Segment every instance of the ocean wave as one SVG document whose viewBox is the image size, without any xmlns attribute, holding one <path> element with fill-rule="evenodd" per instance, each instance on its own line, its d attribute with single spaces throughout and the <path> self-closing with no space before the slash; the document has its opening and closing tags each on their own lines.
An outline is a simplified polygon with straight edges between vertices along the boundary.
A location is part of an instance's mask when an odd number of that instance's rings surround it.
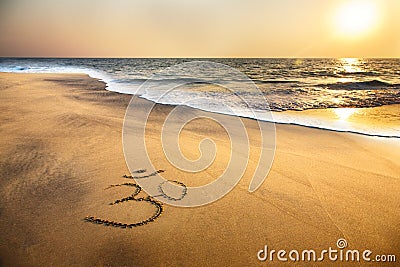
<svg viewBox="0 0 400 267">
<path fill-rule="evenodd" d="M 166 83 L 174 83 L 197 84 L 218 84 L 241 83 L 249 83 L 249 80 L 245 80 L 231 79 L 229 77 L 222 79 L 213 79 L 212 77 L 202 78 L 181 77 L 179 78 L 170 78 L 167 76 L 160 79 L 152 79 L 151 83 L 157 83 L 161 84 Z M 259 84 L 297 84 L 300 82 L 296 80 L 270 80 L 252 79 L 252 82 Z M 113 82 L 120 83 L 142 83 L 147 81 L 147 78 L 122 78 L 113 80 Z"/>
<path fill-rule="evenodd" d="M 158 80 L 152 80 L 152 86 L 146 93 L 140 92 L 140 87 L 150 77 L 159 71 L 189 59 L 182 60 L 174 59 L 26 59 L 0 58 L 0 72 L 43 73 L 85 73 L 94 78 L 105 81 L 107 90 L 121 93 L 137 95 L 161 103 L 169 104 L 180 103 L 181 99 L 201 98 L 205 100 L 192 105 L 197 108 L 213 112 L 221 112 L 218 107 L 210 104 L 215 99 L 220 99 L 228 104 L 233 102 L 238 96 L 245 96 L 250 100 L 248 104 L 252 109 L 262 113 L 269 110 L 277 112 L 276 122 L 283 123 L 291 123 L 313 127 L 318 126 L 316 121 L 304 121 L 304 119 L 281 117 L 288 110 L 300 111 L 310 109 L 343 108 L 363 108 L 394 104 L 400 104 L 400 77 L 399 60 L 389 60 L 367 61 L 360 72 L 340 72 L 340 64 L 334 60 L 310 59 L 292 68 L 292 61 L 287 59 L 260 59 L 255 61 L 251 59 L 215 59 L 215 61 L 234 67 L 250 76 L 251 80 L 236 80 L 228 72 L 221 78 L 219 70 L 205 69 L 197 74 L 201 79 L 185 76 L 181 77 L 168 72 Z M 178 85 L 183 83 L 190 85 L 179 88 L 161 102 L 157 96 L 163 93 L 168 85 Z M 244 90 L 248 82 L 254 82 L 261 91 L 265 99 L 261 99 L 253 92 Z M 242 114 L 240 104 L 234 107 L 240 116 L 247 117 L 253 117 L 248 114 Z M 221 88 L 206 85 L 213 84 L 234 88 L 235 92 Z M 371 133 L 372 129 L 364 129 L 360 132 Z M 325 124 L 322 128 L 333 128 Z M 344 130 L 340 127 L 333 130 Z M 350 132 L 355 129 L 345 129 Z M 375 134 L 379 135 L 379 128 Z M 368 78 L 373 76 L 378 78 Z M 340 82 L 344 80 L 349 82 Z"/>
<path fill-rule="evenodd" d="M 342 71 L 344 72 L 338 72 L 335 74 L 342 76 L 379 76 L 379 73 L 371 71 L 360 71 L 348 72 Z"/>
<path fill-rule="evenodd" d="M 256 83 L 257 85 L 257 83 L 270 84 L 276 84 L 283 83 L 281 84 L 294 83 L 299 83 L 299 81 L 295 80 L 264 80 L 256 79 L 252 79 L 252 81 Z"/>
<path fill-rule="evenodd" d="M 323 87 L 328 89 L 343 90 L 365 90 L 384 89 L 388 89 L 386 88 L 395 89 L 400 89 L 400 85 L 398 84 L 393 84 L 386 82 L 385 82 L 378 80 L 371 80 L 371 81 L 349 82 L 340 82 L 328 84 L 320 84 L 317 86 Z"/>
</svg>

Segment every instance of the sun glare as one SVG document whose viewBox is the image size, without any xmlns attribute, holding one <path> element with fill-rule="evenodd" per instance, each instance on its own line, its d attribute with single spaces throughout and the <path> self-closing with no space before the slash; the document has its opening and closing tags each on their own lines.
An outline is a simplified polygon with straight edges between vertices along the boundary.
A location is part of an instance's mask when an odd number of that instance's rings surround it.
<svg viewBox="0 0 400 267">
<path fill-rule="evenodd" d="M 341 34 L 354 37 L 362 35 L 367 33 L 371 31 L 377 21 L 377 8 L 375 4 L 369 0 L 353 0 L 342 5 L 337 11 L 335 21 L 338 32 Z"/>
<path fill-rule="evenodd" d="M 343 58 L 339 59 L 339 61 L 341 64 L 341 66 L 346 73 L 350 73 L 361 72 L 363 71 L 361 67 L 360 68 L 361 60 L 362 59 L 354 58 Z"/>
<path fill-rule="evenodd" d="M 357 111 L 355 108 L 336 108 L 332 111 L 334 111 L 337 117 L 340 121 L 345 121 Z"/>
</svg>

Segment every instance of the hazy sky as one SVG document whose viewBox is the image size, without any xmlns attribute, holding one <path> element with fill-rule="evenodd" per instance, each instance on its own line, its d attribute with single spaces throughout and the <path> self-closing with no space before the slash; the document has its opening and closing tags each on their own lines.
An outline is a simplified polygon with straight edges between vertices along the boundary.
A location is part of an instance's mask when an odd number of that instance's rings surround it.
<svg viewBox="0 0 400 267">
<path fill-rule="evenodd" d="M 233 0 L 98 0 L 94 1 L 76 0 L 0 0 L 0 56 L 85 57 L 400 57 L 400 0 L 249 0 L 245 1 Z M 374 9 L 363 12 L 362 6 L 366 3 Z M 346 14 L 353 19 L 343 18 Z M 357 2 L 353 8 L 346 8 Z"/>
</svg>

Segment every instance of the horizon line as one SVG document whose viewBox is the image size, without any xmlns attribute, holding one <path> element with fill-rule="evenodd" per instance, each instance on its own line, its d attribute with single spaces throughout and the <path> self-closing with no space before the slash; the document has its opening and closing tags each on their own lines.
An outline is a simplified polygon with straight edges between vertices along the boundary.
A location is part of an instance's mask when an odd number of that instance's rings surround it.
<svg viewBox="0 0 400 267">
<path fill-rule="evenodd" d="M 112 56 L 108 57 L 100 56 L 90 56 L 86 57 L 80 56 L 73 57 L 67 56 L 68 57 L 58 56 L 0 56 L 0 58 L 13 58 L 28 59 L 26 58 L 35 59 L 93 59 L 341 59 L 346 58 L 369 59 L 400 59 L 400 56 L 394 57 L 380 56 L 382 57 L 353 57 L 355 56 L 347 57 L 327 57 L 317 56 L 303 57 L 305 56 L 297 57 L 288 56 L 286 57 L 279 56 L 265 57 L 129 57 L 131 56 L 125 57 L 116 57 Z"/>
</svg>

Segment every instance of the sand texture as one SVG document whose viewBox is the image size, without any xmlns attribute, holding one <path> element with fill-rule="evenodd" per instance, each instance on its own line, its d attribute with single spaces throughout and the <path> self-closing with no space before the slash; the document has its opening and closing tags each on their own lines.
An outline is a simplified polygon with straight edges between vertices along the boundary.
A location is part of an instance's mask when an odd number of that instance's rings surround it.
<svg viewBox="0 0 400 267">
<path fill-rule="evenodd" d="M 335 247 L 338 238 L 345 238 L 352 249 L 368 249 L 379 254 L 396 254 L 400 261 L 400 142 L 396 139 L 387 139 L 287 125 L 276 125 L 276 153 L 271 172 L 261 187 L 253 193 L 246 191 L 258 161 L 260 138 L 255 121 L 242 119 L 248 130 L 251 147 L 248 167 L 237 187 L 223 198 L 211 204 L 195 208 L 179 208 L 164 204 L 160 215 L 152 222 L 130 229 L 96 224 L 84 221 L 85 216 L 93 216 L 117 222 L 132 223 L 143 221 L 157 213 L 157 205 L 148 201 L 127 201 L 114 206 L 108 203 L 132 195 L 135 186 L 118 186 L 107 189 L 110 185 L 135 182 L 122 176 L 129 175 L 122 148 L 122 127 L 125 111 L 131 96 L 104 91 L 105 84 L 82 74 L 20 74 L 0 73 L 0 233 L 0 265 L 9 266 L 230 266 L 279 265 L 279 262 L 258 262 L 256 253 L 266 245 L 273 249 L 311 249 L 320 250 Z M 205 171 L 199 174 L 190 174 L 177 169 L 167 161 L 160 146 L 160 133 L 164 119 L 173 106 L 157 105 L 150 118 L 146 135 L 148 153 L 156 169 L 163 170 L 162 176 L 192 186 L 206 184 L 220 175 L 229 163 L 230 144 L 226 132 L 212 120 L 194 120 L 183 129 L 180 139 L 183 154 L 191 160 L 199 157 L 198 143 L 205 137 L 213 138 L 218 149 L 214 163 Z M 138 160 L 136 170 L 147 169 L 141 175 L 148 175 L 149 166 Z M 232 117 L 221 114 L 221 119 L 229 123 Z M 184 112 L 202 113 L 196 109 L 184 108 Z M 146 198 L 146 193 L 141 191 L 134 198 Z M 151 105 L 149 101 L 141 100 L 141 105 Z M 344 266 L 359 265 L 336 262 Z"/>
</svg>

